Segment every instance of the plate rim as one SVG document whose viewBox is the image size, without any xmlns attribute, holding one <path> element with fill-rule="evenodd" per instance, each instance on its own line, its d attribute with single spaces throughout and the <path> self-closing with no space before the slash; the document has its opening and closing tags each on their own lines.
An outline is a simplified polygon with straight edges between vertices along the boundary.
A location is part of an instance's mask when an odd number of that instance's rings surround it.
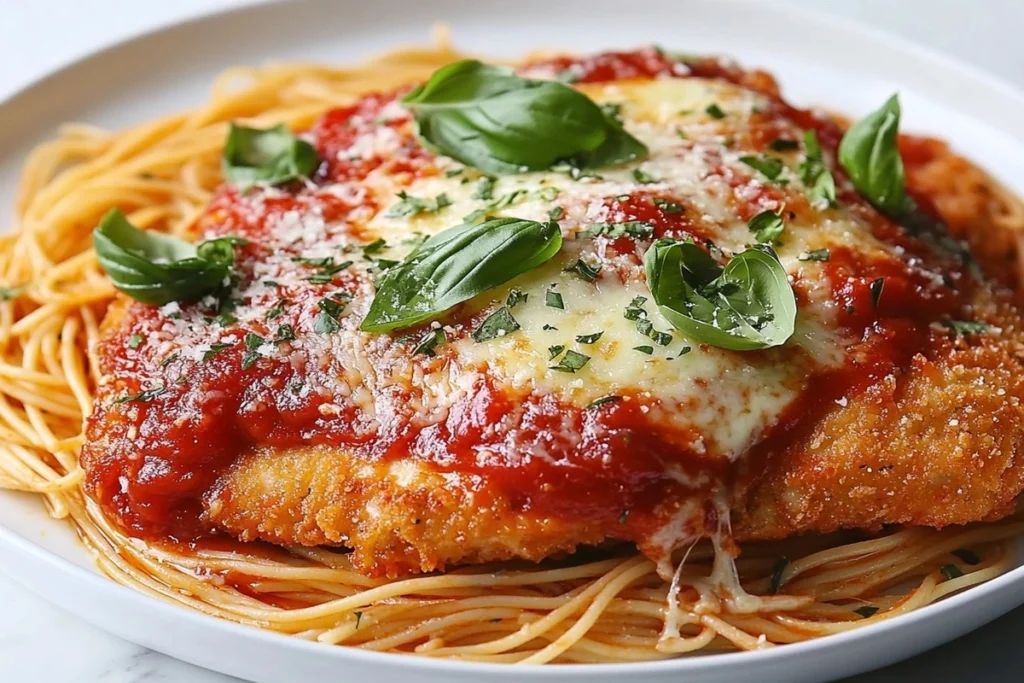
<svg viewBox="0 0 1024 683">
<path fill-rule="evenodd" d="M 448 671 L 501 678 L 517 676 L 514 672 L 541 673 L 553 679 L 569 680 L 601 674 L 710 672 L 716 670 L 724 674 L 738 665 L 751 668 L 814 653 L 823 657 L 853 642 L 880 640 L 893 631 L 913 630 L 919 621 L 932 619 L 1002 591 L 1006 586 L 1024 582 L 1024 564 L 986 582 L 912 612 L 846 632 L 759 651 L 708 654 L 657 661 L 592 664 L 508 666 L 510 665 L 406 656 L 342 646 L 331 646 L 215 617 L 162 600 L 120 584 L 98 571 L 89 570 L 39 545 L 8 528 L 0 518 L 0 550 L 19 553 L 49 565 L 106 596 L 133 603 L 142 613 L 150 609 L 195 626 L 223 630 L 245 640 L 324 655 L 342 662 L 349 658 L 367 665 L 405 669 L 408 673 Z M 1024 112 L 1024 90 L 999 75 L 899 35 L 857 20 L 828 13 L 817 7 L 805 8 L 789 3 L 767 3 L 760 0 L 715 0 L 718 4 L 754 5 L 782 15 L 799 16 L 825 28 L 876 41 L 954 73 L 958 79 L 971 81 L 1012 100 Z M 200 8 L 180 18 L 163 21 L 63 59 L 27 82 L 0 95 L 0 113 L 72 69 L 126 47 L 144 42 L 162 34 L 223 17 L 286 4 L 290 0 L 251 0 L 242 4 L 238 2 L 219 8 Z M 1024 592 L 1019 599 L 1003 605 L 982 622 L 986 623 L 1024 602 Z M 49 518 L 46 523 L 69 524 L 66 520 Z M 46 593 L 31 590 L 48 602 Z M 14 582 L 30 591 L 20 580 Z"/>
</svg>

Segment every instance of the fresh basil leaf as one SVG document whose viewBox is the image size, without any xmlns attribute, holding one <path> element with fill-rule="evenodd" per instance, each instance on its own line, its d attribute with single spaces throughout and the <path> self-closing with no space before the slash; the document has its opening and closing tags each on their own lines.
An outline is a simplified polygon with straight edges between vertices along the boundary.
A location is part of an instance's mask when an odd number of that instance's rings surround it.
<svg viewBox="0 0 1024 683">
<path fill-rule="evenodd" d="M 825 164 L 823 154 L 815 132 L 809 129 L 804 135 L 804 143 L 806 151 L 806 158 L 798 168 L 798 174 L 808 190 L 809 195 L 812 201 L 825 201 L 831 206 L 836 202 L 836 189 L 834 177 L 831 172 Z"/>
<path fill-rule="evenodd" d="M 438 69 L 428 81 L 402 98 L 402 102 L 412 110 L 419 138 L 428 147 L 487 173 L 508 174 L 547 169 L 562 161 L 569 161 L 574 168 L 589 168 L 617 165 L 648 156 L 647 147 L 625 131 L 615 119 L 582 93 L 560 82 L 521 78 L 510 69 L 488 65 L 475 60 L 463 60 Z"/>
<path fill-rule="evenodd" d="M 786 227 L 782 216 L 770 210 L 766 210 L 754 216 L 748 223 L 748 227 L 751 232 L 755 233 L 755 237 L 758 242 L 767 243 L 772 243 L 780 237 Z"/>
<path fill-rule="evenodd" d="M 227 278 L 233 273 L 234 246 L 241 241 L 234 238 L 219 238 L 201 243 L 197 246 L 169 235 L 139 230 L 131 224 L 119 210 L 113 208 L 102 219 L 93 233 L 93 241 L 98 261 L 116 288 L 135 300 L 152 305 L 163 305 L 172 301 L 189 302 L 222 289 Z"/>
<path fill-rule="evenodd" d="M 227 180 L 243 189 L 259 182 L 277 184 L 309 176 L 319 167 L 320 160 L 312 145 L 296 137 L 282 124 L 269 129 L 258 129 L 239 126 L 232 123 L 225 146 L 222 161 L 222 171 Z"/>
<path fill-rule="evenodd" d="M 899 124 L 901 111 L 898 96 L 894 94 L 881 108 L 857 122 L 845 133 L 839 146 L 838 155 L 840 163 L 846 171 L 858 192 L 884 213 L 894 216 L 903 215 L 913 206 L 905 191 L 905 178 L 903 162 L 897 145 Z"/>
<path fill-rule="evenodd" d="M 786 342 L 795 330 L 796 300 L 786 274 L 773 250 L 766 245 L 756 245 L 733 257 L 723 269 L 708 253 L 691 241 L 678 241 L 664 238 L 655 241 L 644 257 L 648 283 L 660 312 L 673 326 L 696 340 L 725 349 L 740 351 L 778 346 Z"/>
<path fill-rule="evenodd" d="M 402 262 L 388 270 L 381 281 L 361 329 L 376 332 L 391 331 L 436 318 L 455 305 L 502 284 L 546 262 L 560 250 L 562 241 L 560 229 L 555 222 L 542 223 L 514 218 L 495 218 L 474 224 L 469 223 L 450 228 L 432 236 L 411 252 Z"/>
</svg>

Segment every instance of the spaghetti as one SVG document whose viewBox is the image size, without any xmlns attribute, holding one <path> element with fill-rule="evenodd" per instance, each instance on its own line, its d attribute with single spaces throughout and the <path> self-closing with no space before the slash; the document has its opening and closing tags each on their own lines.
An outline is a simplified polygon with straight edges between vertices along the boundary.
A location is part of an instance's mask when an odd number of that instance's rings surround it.
<svg viewBox="0 0 1024 683">
<path fill-rule="evenodd" d="M 325 643 L 477 661 L 517 663 L 642 661 L 702 650 L 755 649 L 828 635 L 897 616 L 994 577 L 1014 566 L 1012 540 L 1024 531 L 1019 519 L 940 530 L 908 528 L 873 537 L 809 537 L 745 546 L 737 565 L 744 589 L 762 598 L 761 610 L 748 614 L 731 613 L 710 582 L 715 552 L 704 542 L 673 558 L 680 568 L 673 581 L 666 581 L 653 561 L 631 551 L 530 564 L 485 565 L 400 580 L 369 578 L 353 569 L 346 554 L 322 548 L 279 548 L 261 544 L 172 548 L 135 541 L 110 524 L 82 491 L 83 471 L 77 461 L 99 374 L 95 352 L 101 322 L 115 292 L 91 251 L 91 230 L 107 210 L 118 206 L 137 226 L 192 238 L 195 222 L 220 183 L 220 156 L 229 121 L 264 127 L 282 123 L 295 130 L 307 129 L 328 109 L 352 104 L 364 93 L 422 80 L 460 55 L 445 47 L 394 52 L 353 70 L 304 65 L 229 70 L 216 81 L 210 102 L 198 109 L 113 133 L 82 125 L 63 126 L 57 139 L 38 147 L 26 164 L 17 206 L 18 226 L 0 239 L 0 273 L 9 287 L 0 306 L 0 487 L 39 494 L 53 517 L 70 520 L 109 577 L 146 593 L 218 617 Z M 908 158 L 911 188 L 932 198 L 955 230 L 982 249 L 982 260 L 1000 274 L 1012 274 L 1024 217 L 1021 204 L 987 176 L 937 142 L 919 142 Z"/>
</svg>

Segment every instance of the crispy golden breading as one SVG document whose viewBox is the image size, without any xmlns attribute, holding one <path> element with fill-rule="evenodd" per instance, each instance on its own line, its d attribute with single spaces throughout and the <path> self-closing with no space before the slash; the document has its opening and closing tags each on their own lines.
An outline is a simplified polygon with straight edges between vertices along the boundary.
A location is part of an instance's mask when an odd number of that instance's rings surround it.
<svg viewBox="0 0 1024 683">
<path fill-rule="evenodd" d="M 354 548 L 350 559 L 357 568 L 370 574 L 391 576 L 439 569 L 459 563 L 478 563 L 516 558 L 538 561 L 556 554 L 571 552 L 579 545 L 599 545 L 607 534 L 599 525 L 575 523 L 512 510 L 508 500 L 482 491 L 473 475 L 441 474 L 413 461 L 400 461 L 393 464 L 368 464 L 343 453 L 312 449 L 296 449 L 285 453 L 268 451 L 242 458 L 222 479 L 206 504 L 209 518 L 244 540 L 260 539 L 282 544 L 315 545 L 342 545 Z"/>
<path fill-rule="evenodd" d="M 829 532 L 844 528 L 874 529 L 893 522 L 937 527 L 999 518 L 1013 511 L 1015 498 L 1024 487 L 1024 468 L 1020 459 L 1024 429 L 1024 357 L 1020 321 L 1011 306 L 990 304 L 982 317 L 1001 328 L 1000 334 L 955 338 L 937 329 L 934 336 L 935 358 L 916 357 L 908 371 L 875 384 L 868 391 L 828 410 L 809 433 L 774 457 L 746 500 L 733 510 L 734 531 L 738 539 L 773 539 L 804 532 Z M 499 496 L 478 494 L 472 476 L 439 474 L 413 462 L 367 465 L 342 454 L 310 449 L 283 453 L 267 451 L 241 459 L 221 480 L 206 504 L 210 520 L 244 539 L 262 539 L 283 544 L 352 546 L 354 565 L 368 573 L 395 575 L 455 565 L 518 558 L 536 560 L 614 537 L 616 530 L 549 519 L 511 510 L 509 502 Z"/>
<path fill-rule="evenodd" d="M 810 434 L 774 457 L 733 526 L 740 538 L 778 538 L 805 531 L 827 532 L 842 528 L 872 528 L 895 523 L 941 527 L 946 525 L 997 519 L 1013 511 L 1016 497 L 1024 487 L 1024 362 L 1020 315 L 1009 306 L 989 304 L 980 317 L 999 327 L 1001 332 L 936 344 L 940 350 L 932 360 L 918 355 L 904 374 L 888 378 L 831 410 L 813 428 Z"/>
</svg>

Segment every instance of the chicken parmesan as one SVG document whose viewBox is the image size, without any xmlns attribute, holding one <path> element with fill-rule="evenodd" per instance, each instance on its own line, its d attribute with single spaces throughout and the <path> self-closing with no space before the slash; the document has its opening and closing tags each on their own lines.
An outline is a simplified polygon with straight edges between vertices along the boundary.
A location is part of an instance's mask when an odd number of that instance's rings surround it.
<svg viewBox="0 0 1024 683">
<path fill-rule="evenodd" d="M 390 643 L 388 589 L 413 576 L 469 571 L 566 572 L 567 600 L 633 584 L 632 609 L 647 599 L 658 620 L 657 650 L 667 655 L 698 648 L 705 632 L 746 648 L 763 646 L 767 631 L 718 616 L 793 611 L 810 621 L 899 613 L 902 604 L 874 590 L 902 578 L 958 581 L 968 564 L 987 570 L 1005 560 L 993 544 L 1010 533 L 1005 522 L 950 560 L 949 549 L 879 571 L 877 581 L 824 589 L 829 560 L 800 562 L 771 544 L 786 539 L 815 548 L 854 544 L 836 562 L 881 562 L 886 552 L 919 553 L 942 530 L 1009 517 L 1023 488 L 1024 358 L 1012 234 L 979 243 L 977 211 L 965 218 L 936 165 L 955 160 L 986 183 L 991 180 L 936 141 L 899 135 L 900 104 L 896 95 L 854 124 L 787 104 L 767 73 L 651 48 L 628 52 L 536 59 L 514 70 L 448 55 L 427 72 L 350 97 L 323 98 L 315 120 L 240 112 L 220 119 L 219 171 L 182 165 L 181 178 L 207 180 L 213 196 L 171 236 L 157 231 L 162 210 L 124 203 L 110 207 L 93 234 L 96 258 L 117 292 L 97 329 L 95 397 L 81 444 L 84 489 L 109 537 L 133 539 L 136 566 L 180 566 L 193 583 L 215 577 L 244 602 L 271 593 L 275 610 L 334 604 L 335 619 L 296 622 L 293 629 L 333 643 L 356 637 L 364 611 L 379 606 L 366 642 Z M 278 545 L 291 554 L 281 567 L 324 566 L 346 578 L 289 581 L 259 568 L 278 559 Z M 447 636 L 430 647 L 453 656 L 473 655 L 483 636 Z M 509 657 L 556 659 L 555 633 L 548 646 L 508 645 Z M 259 549 L 247 565 L 224 557 L 240 548 Z M 175 194 L 156 163 L 150 181 Z M 296 92 L 322 92 L 337 84 L 329 80 Z M 413 591 L 426 609 L 442 598 Z M 500 609 L 495 632 L 514 628 Z M 535 595 L 562 594 L 552 583 Z M 1000 206 L 992 188 L 985 207 Z"/>
</svg>

